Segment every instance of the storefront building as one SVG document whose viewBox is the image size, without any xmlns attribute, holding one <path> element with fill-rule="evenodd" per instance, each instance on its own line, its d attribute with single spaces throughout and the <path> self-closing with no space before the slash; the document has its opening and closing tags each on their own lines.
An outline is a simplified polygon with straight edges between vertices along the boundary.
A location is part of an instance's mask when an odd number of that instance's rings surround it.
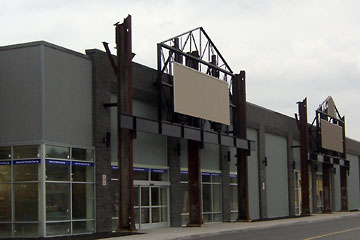
<svg viewBox="0 0 360 240">
<path fill-rule="evenodd" d="M 116 107 L 104 107 L 105 104 L 117 102 L 117 79 L 105 52 L 95 49 L 87 50 L 85 55 L 45 42 L 30 43 L 0 47 L 0 218 L 0 237 L 48 237 L 84 234 L 109 234 L 117 229 L 118 217 L 118 148 Z M 247 139 L 253 143 L 248 160 L 248 182 L 249 216 L 251 220 L 291 217 L 301 214 L 300 142 L 299 130 L 295 119 L 247 102 Z M 189 175 L 187 139 L 156 134 L 138 130 L 133 132 L 134 217 L 136 229 L 186 226 L 189 222 Z M 236 148 L 207 142 L 200 145 L 201 199 L 201 216 L 204 223 L 236 221 L 238 216 Z M 347 179 L 348 189 L 341 189 L 340 168 L 337 164 L 331 165 L 331 211 L 341 211 L 342 194 L 348 193 L 348 210 L 359 210 L 360 206 L 360 142 L 346 138 L 346 160 L 351 161 Z M 143 119 L 158 120 L 157 70 L 133 62 L 133 84 L 132 115 Z M 312 213 L 324 212 L 323 166 L 321 162 L 309 161 L 308 170 L 309 176 L 310 208 Z M 203 126 L 205 131 L 214 131 L 207 121 Z"/>
</svg>

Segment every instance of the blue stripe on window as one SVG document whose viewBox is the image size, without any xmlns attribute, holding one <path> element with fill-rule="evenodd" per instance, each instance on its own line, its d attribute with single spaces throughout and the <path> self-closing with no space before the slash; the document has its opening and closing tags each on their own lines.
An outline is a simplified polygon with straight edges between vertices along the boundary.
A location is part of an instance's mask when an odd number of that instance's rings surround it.
<svg viewBox="0 0 360 240">
<path fill-rule="evenodd" d="M 82 162 L 80 162 L 72 161 L 72 165 L 75 166 L 88 166 L 93 167 L 94 165 L 94 163 Z"/>
<path fill-rule="evenodd" d="M 144 168 L 134 167 L 133 170 L 139 172 L 149 172 L 149 169 L 148 168 Z"/>
<path fill-rule="evenodd" d="M 156 173 L 166 173 L 169 171 L 166 169 L 151 169 L 151 172 Z"/>
<path fill-rule="evenodd" d="M 41 160 L 39 159 L 32 159 L 30 160 L 16 160 L 15 159 L 14 164 L 40 164 Z"/>
<path fill-rule="evenodd" d="M 63 165 L 70 165 L 70 162 L 68 161 L 56 160 L 46 159 L 46 164 L 50 164 Z"/>
<path fill-rule="evenodd" d="M 0 161 L 0 165 L 10 165 L 11 163 L 11 161 Z"/>
</svg>

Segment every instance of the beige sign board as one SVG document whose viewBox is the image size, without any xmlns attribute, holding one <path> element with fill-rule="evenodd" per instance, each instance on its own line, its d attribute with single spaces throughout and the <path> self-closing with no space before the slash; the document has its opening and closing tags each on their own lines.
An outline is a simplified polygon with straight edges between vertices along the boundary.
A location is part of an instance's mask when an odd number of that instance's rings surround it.
<svg viewBox="0 0 360 240">
<path fill-rule="evenodd" d="M 321 134 L 322 148 L 335 151 L 342 153 L 343 153 L 343 131 L 341 127 L 330 122 L 323 120 L 321 120 Z"/>
<path fill-rule="evenodd" d="M 175 112 L 200 118 L 228 125 L 230 125 L 229 92 L 227 83 L 218 79 L 175 62 L 173 63 L 174 83 L 174 110 Z"/>
</svg>

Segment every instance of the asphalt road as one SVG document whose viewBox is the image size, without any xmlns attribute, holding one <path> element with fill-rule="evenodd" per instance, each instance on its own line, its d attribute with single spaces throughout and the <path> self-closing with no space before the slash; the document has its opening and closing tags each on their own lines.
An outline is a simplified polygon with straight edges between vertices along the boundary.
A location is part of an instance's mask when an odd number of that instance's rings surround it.
<svg viewBox="0 0 360 240">
<path fill-rule="evenodd" d="M 270 240 L 360 240 L 360 216 L 355 216 L 353 217 L 349 217 L 318 222 L 300 223 L 291 225 L 252 230 L 253 229 L 236 231 L 218 234 L 214 234 L 198 237 L 187 238 L 187 239 L 198 240 Z"/>
</svg>

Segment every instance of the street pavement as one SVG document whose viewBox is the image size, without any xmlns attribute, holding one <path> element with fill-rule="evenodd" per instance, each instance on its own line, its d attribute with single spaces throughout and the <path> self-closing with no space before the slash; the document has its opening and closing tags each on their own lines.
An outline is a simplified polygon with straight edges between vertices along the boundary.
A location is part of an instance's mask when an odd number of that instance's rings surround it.
<svg viewBox="0 0 360 240">
<path fill-rule="evenodd" d="M 296 239 L 294 236 L 298 226 L 303 226 L 310 224 L 314 226 L 317 224 L 321 225 L 323 221 L 330 223 L 330 220 L 334 222 L 332 227 L 326 223 L 322 228 L 327 228 L 329 232 L 332 230 L 336 231 L 336 225 L 339 229 L 343 221 L 349 228 L 343 228 L 338 230 L 351 229 L 351 225 L 344 222 L 347 220 L 355 219 L 355 223 L 351 223 L 354 231 L 344 232 L 347 235 L 343 238 L 336 238 L 336 236 L 330 236 L 326 239 L 345 239 L 345 237 L 350 237 L 347 239 L 360 239 L 360 212 L 335 212 L 331 214 L 316 214 L 306 217 L 291 218 L 285 219 L 265 221 L 247 222 L 216 223 L 206 224 L 201 227 L 177 227 L 159 228 L 143 230 L 137 230 L 139 234 L 120 237 L 106 238 L 112 240 L 174 240 L 197 239 L 251 239 L 250 236 L 245 238 L 245 235 L 258 230 L 259 236 L 256 236 L 252 239 Z M 308 231 L 304 226 L 302 238 L 297 239 L 324 239 L 326 238 L 310 238 L 313 236 L 318 236 L 326 233 L 320 232 L 314 232 Z M 264 238 L 267 236 L 273 235 L 280 232 L 285 233 L 273 238 Z M 239 238 L 239 231 L 242 232 L 243 237 Z M 355 231 L 358 237 L 354 238 L 351 234 L 355 234 Z M 320 229 L 315 227 L 309 229 Z M 285 236 L 287 232 L 290 236 Z M 279 236 L 282 236 L 286 238 L 280 238 Z"/>
</svg>

